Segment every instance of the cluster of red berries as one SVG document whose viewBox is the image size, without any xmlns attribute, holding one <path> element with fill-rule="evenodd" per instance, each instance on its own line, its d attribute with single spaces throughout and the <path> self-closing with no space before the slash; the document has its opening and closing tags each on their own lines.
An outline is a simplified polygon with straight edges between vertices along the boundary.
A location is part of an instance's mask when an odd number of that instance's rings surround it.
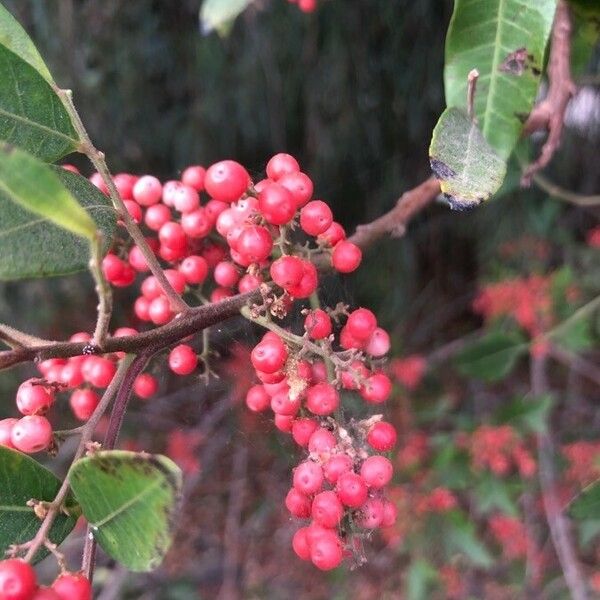
<svg viewBox="0 0 600 600">
<path fill-rule="evenodd" d="M 57 393 L 70 392 L 69 405 L 75 418 L 85 422 L 90 418 L 100 402 L 100 396 L 97 390 L 105 389 L 113 380 L 122 352 L 104 356 L 90 355 L 75 356 L 68 359 L 49 359 L 38 363 L 38 369 L 43 377 L 26 379 L 19 387 L 16 396 L 16 405 L 19 412 L 23 415 L 20 419 L 8 418 L 0 420 L 0 445 L 15 449 L 25 453 L 35 453 L 50 449 L 53 445 L 53 434 L 52 425 L 45 415 L 55 402 Z M 158 383 L 152 375 L 145 373 L 137 377 L 133 389 L 140 398 L 149 398 L 158 390 Z M 92 339 L 88 333 L 80 332 L 71 336 L 70 341 L 88 343 Z M 132 328 L 123 327 L 116 330 L 113 335 L 117 337 L 134 335 L 138 332 Z"/>
<path fill-rule="evenodd" d="M 512 560 L 526 557 L 532 543 L 529 538 L 525 525 L 522 521 L 515 517 L 501 514 L 493 515 L 489 520 L 489 527 L 492 534 L 501 546 L 505 557 Z"/>
<path fill-rule="evenodd" d="M 57 577 L 50 587 L 38 586 L 36 574 L 33 568 L 27 563 L 20 559 L 7 559 L 0 562 L 0 599 L 5 600 L 92 600 L 92 588 L 90 582 L 83 574 L 64 572 Z"/>
<path fill-rule="evenodd" d="M 600 441 L 580 440 L 562 446 L 561 450 L 563 455 L 567 461 L 567 468 L 565 472 L 565 479 L 570 483 L 582 487 L 594 481 L 600 477 Z"/>
<path fill-rule="evenodd" d="M 474 431 L 469 440 L 459 442 L 468 448 L 473 466 L 477 470 L 488 469 L 498 476 L 506 476 L 514 466 L 522 477 L 529 478 L 535 475 L 537 468 L 536 461 L 515 430 L 507 425 L 498 426 L 482 425 Z"/>
<path fill-rule="evenodd" d="M 288 2 L 292 3 L 297 5 L 300 10 L 305 13 L 311 13 L 315 11 L 317 7 L 317 0 L 288 0 Z"/>
<path fill-rule="evenodd" d="M 336 354 L 331 348 L 335 341 L 333 320 L 327 311 L 320 309 L 306 311 L 303 338 L 293 337 L 268 331 L 251 352 L 251 361 L 260 382 L 249 389 L 246 399 L 247 406 L 254 411 L 272 410 L 277 428 L 292 435 L 293 440 L 309 454 L 294 470 L 292 487 L 287 494 L 285 505 L 292 515 L 302 519 L 311 519 L 311 523 L 299 529 L 293 537 L 293 549 L 300 558 L 312 561 L 319 569 L 328 570 L 337 567 L 346 555 L 352 555 L 356 536 L 374 529 L 392 525 L 396 517 L 396 507 L 384 497 L 383 490 L 392 478 L 393 466 L 388 458 L 377 453 L 391 451 L 396 444 L 397 434 L 394 426 L 377 416 L 365 421 L 342 424 L 339 414 L 343 390 L 356 391 L 368 404 L 381 404 L 391 394 L 391 381 L 376 365 L 376 360 L 386 354 L 390 345 L 388 334 L 377 326 L 376 318 L 369 309 L 359 308 L 349 313 L 337 337 L 342 354 Z M 336 361 L 325 354 L 325 362 L 314 351 L 320 348 L 329 350 Z M 300 359 L 297 350 L 298 345 L 302 350 Z M 339 360 L 344 354 L 345 362 Z"/>
</svg>

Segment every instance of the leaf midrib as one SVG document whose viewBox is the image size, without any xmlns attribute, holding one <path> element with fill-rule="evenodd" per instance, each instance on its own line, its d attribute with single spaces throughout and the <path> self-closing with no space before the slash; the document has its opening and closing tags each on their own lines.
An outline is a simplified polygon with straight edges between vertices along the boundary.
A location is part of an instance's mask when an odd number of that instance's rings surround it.
<svg viewBox="0 0 600 600">
<path fill-rule="evenodd" d="M 7 111 L 4 109 L 0 108 L 0 116 L 4 116 L 7 118 L 16 120 L 27 125 L 38 129 L 48 134 L 62 139 L 69 142 L 74 147 L 78 145 L 78 140 L 52 128 L 15 113 Z"/>
</svg>

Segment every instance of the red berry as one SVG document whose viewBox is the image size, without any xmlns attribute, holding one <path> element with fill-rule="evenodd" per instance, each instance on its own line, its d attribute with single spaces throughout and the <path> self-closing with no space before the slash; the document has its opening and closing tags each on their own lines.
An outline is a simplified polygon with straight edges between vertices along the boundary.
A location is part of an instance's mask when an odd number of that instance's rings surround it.
<svg viewBox="0 0 600 600">
<path fill-rule="evenodd" d="M 246 274 L 239 280 L 238 285 L 238 289 L 240 293 L 245 293 L 253 291 L 259 288 L 263 280 L 260 275 L 256 275 Z"/>
<path fill-rule="evenodd" d="M 323 472 L 321 466 L 314 462 L 310 461 L 306 461 L 299 464 L 294 471 L 293 478 L 293 485 L 298 491 L 308 496 L 313 494 L 319 491 L 323 483 Z"/>
<path fill-rule="evenodd" d="M 198 362 L 198 358 L 196 353 L 189 345 L 181 344 L 172 349 L 169 355 L 168 363 L 171 370 L 178 375 L 187 375 L 191 373 L 196 369 Z"/>
<path fill-rule="evenodd" d="M 300 492 L 294 487 L 292 487 L 286 496 L 285 505 L 289 512 L 294 516 L 298 518 L 306 518 L 310 516 L 311 512 L 311 500 L 305 495 Z"/>
<path fill-rule="evenodd" d="M 295 420 L 294 421 L 292 427 L 292 436 L 294 440 L 299 446 L 304 447 L 308 446 L 309 440 L 311 436 L 319 426 L 316 420 L 308 418 L 300 418 Z"/>
<path fill-rule="evenodd" d="M 397 439 L 397 433 L 395 427 L 391 424 L 385 421 L 381 421 L 374 424 L 370 429 L 367 435 L 367 441 L 372 448 L 379 452 L 386 452 L 390 450 L 395 446 Z"/>
<path fill-rule="evenodd" d="M 384 504 L 382 500 L 378 498 L 368 498 L 360 509 L 360 515 L 358 519 L 358 524 L 365 529 L 374 529 L 379 527 L 383 521 L 384 513 Z"/>
<path fill-rule="evenodd" d="M 347 320 L 346 327 L 350 335 L 354 338 L 362 342 L 363 342 L 369 339 L 377 327 L 377 321 L 373 312 L 365 308 L 358 308 L 350 313 Z"/>
<path fill-rule="evenodd" d="M 338 223 L 333 221 L 326 231 L 319 235 L 317 241 L 322 243 L 326 243 L 333 247 L 340 241 L 345 239 L 346 235 L 344 228 Z"/>
<path fill-rule="evenodd" d="M 341 542 L 338 536 L 332 532 L 317 537 L 310 546 L 311 556 L 311 560 L 314 565 L 321 570 L 327 571 L 335 568 L 341 564 L 343 557 L 343 552 Z"/>
<path fill-rule="evenodd" d="M 261 412 L 269 408 L 271 399 L 269 395 L 266 391 L 264 385 L 253 385 L 248 391 L 246 395 L 246 404 L 249 409 L 254 412 Z"/>
<path fill-rule="evenodd" d="M 143 321 L 149 321 L 150 319 L 149 312 L 150 300 L 142 295 L 135 300 L 134 305 L 134 312 L 137 318 Z"/>
<path fill-rule="evenodd" d="M 300 168 L 296 159 L 289 154 L 284 153 L 280 153 L 273 156 L 268 162 L 266 166 L 266 171 L 267 175 L 271 180 L 276 181 L 283 176 L 287 174 L 299 172 Z"/>
<path fill-rule="evenodd" d="M 136 395 L 143 399 L 147 399 L 153 396 L 158 391 L 158 381 L 154 376 L 148 373 L 142 373 L 135 379 L 133 388 Z"/>
<path fill-rule="evenodd" d="M 334 412 L 339 407 L 339 395 L 334 386 L 326 382 L 322 382 L 308 388 L 306 402 L 306 407 L 314 414 L 321 416 L 327 416 Z"/>
<path fill-rule="evenodd" d="M 186 280 L 184 275 L 180 272 L 176 270 L 172 269 L 167 269 L 163 272 L 166 278 L 169 282 L 174 290 L 179 294 L 181 294 L 184 292 L 186 285 Z"/>
<path fill-rule="evenodd" d="M 145 258 L 138 246 L 134 245 L 130 250 L 128 255 L 128 259 L 129 263 L 136 271 L 141 272 L 145 272 L 149 271 L 149 267 Z"/>
<path fill-rule="evenodd" d="M 87 421 L 91 416 L 100 402 L 99 396 L 92 389 L 80 389 L 74 391 L 71 395 L 69 401 L 72 411 L 76 418 L 82 421 Z"/>
<path fill-rule="evenodd" d="M 239 236 L 237 244 L 237 251 L 251 262 L 261 262 L 268 258 L 271 252 L 273 245 L 272 239 L 268 230 L 264 227 L 255 225 L 251 225 L 244 228 Z"/>
<path fill-rule="evenodd" d="M 342 273 L 349 273 L 357 269 L 362 259 L 362 252 L 358 246 L 350 242 L 344 240 L 337 243 L 334 247 L 332 255 L 332 266 L 338 271 Z"/>
<path fill-rule="evenodd" d="M 296 531 L 292 539 L 292 546 L 294 551 L 299 558 L 306 561 L 310 561 L 310 550 L 307 537 L 307 527 L 303 527 Z"/>
<path fill-rule="evenodd" d="M 283 256 L 271 263 L 270 272 L 271 277 L 276 284 L 285 289 L 299 285 L 304 274 L 304 265 L 303 260 L 295 256 Z"/>
<path fill-rule="evenodd" d="M 390 396 L 392 389 L 392 385 L 388 376 L 383 373 L 379 372 L 368 377 L 360 389 L 360 394 L 367 402 L 377 404 L 385 402 Z"/>
<path fill-rule="evenodd" d="M 286 174 L 279 178 L 277 183 L 290 191 L 295 202 L 296 208 L 300 208 L 308 202 L 312 196 L 313 192 L 313 184 L 311 179 L 307 175 L 301 172 L 292 173 Z"/>
<path fill-rule="evenodd" d="M 293 217 L 296 211 L 296 205 L 293 197 L 289 190 L 282 186 L 276 183 L 272 183 L 265 186 L 258 195 L 258 205 L 259 209 L 266 221 L 274 225 L 283 225 L 288 223 Z"/>
<path fill-rule="evenodd" d="M 281 415 L 275 415 L 274 419 L 274 423 L 277 428 L 281 431 L 285 433 L 290 433 L 291 431 L 292 425 L 294 418 L 293 416 Z"/>
<path fill-rule="evenodd" d="M 287 290 L 289 294 L 296 298 L 307 298 L 314 292 L 315 292 L 318 285 L 318 276 L 316 268 L 311 262 L 304 260 L 302 261 L 303 267 L 303 273 L 302 278 L 299 284 L 294 286 L 290 286 Z"/>
<path fill-rule="evenodd" d="M 3 600 L 32 600 L 37 587 L 36 576 L 35 572 L 29 564 L 20 559 L 7 559 L 0 562 L 0 598 Z"/>
<path fill-rule="evenodd" d="M 178 223 L 169 221 L 163 224 L 160 228 L 158 232 L 160 243 L 168 248 L 175 250 L 185 249 L 187 245 L 187 236 L 182 226 Z"/>
<path fill-rule="evenodd" d="M 332 452 L 337 445 L 337 441 L 334 435 L 328 430 L 322 427 L 318 427 L 311 435 L 308 442 L 308 449 L 310 453 L 321 455 L 326 455 Z"/>
<path fill-rule="evenodd" d="M 125 264 L 120 258 L 113 254 L 108 253 L 102 260 L 102 268 L 104 275 L 109 282 L 112 283 L 116 280 L 119 280 L 123 276 Z"/>
<path fill-rule="evenodd" d="M 170 301 L 166 297 L 161 295 L 150 302 L 148 309 L 148 316 L 153 323 L 157 325 L 161 325 L 171 321 L 174 316 L 174 314 L 171 308 Z"/>
<path fill-rule="evenodd" d="M 339 498 L 343 504 L 351 508 L 358 508 L 366 501 L 368 491 L 366 483 L 361 476 L 353 472 L 349 471 L 339 475 L 336 486 L 336 490 Z"/>
<path fill-rule="evenodd" d="M 133 200 L 133 188 L 138 179 L 139 178 L 128 173 L 118 173 L 113 177 L 113 181 L 116 188 L 122 200 Z"/>
<path fill-rule="evenodd" d="M 16 396 L 16 404 L 19 411 L 24 415 L 43 414 L 50 408 L 54 402 L 54 394 L 50 388 L 40 384 L 40 380 L 35 378 L 31 378 L 22 383 L 19 387 Z"/>
<path fill-rule="evenodd" d="M 146 226 L 153 231 L 159 231 L 164 224 L 170 221 L 171 217 L 171 211 L 167 206 L 161 203 L 148 207 L 145 214 L 144 219 Z"/>
<path fill-rule="evenodd" d="M 344 514 L 344 508 L 336 493 L 328 490 L 319 493 L 313 498 L 311 509 L 311 515 L 314 521 L 325 527 L 332 528 L 336 527 L 340 522 Z"/>
<path fill-rule="evenodd" d="M 294 396 L 290 394 L 289 390 L 285 390 L 274 395 L 271 399 L 270 406 L 274 413 L 280 415 L 293 416 L 297 414 L 301 405 L 301 401 L 300 397 L 296 395 Z"/>
<path fill-rule="evenodd" d="M 285 344 L 277 337 L 261 341 L 251 352 L 251 361 L 255 369 L 269 374 L 277 372 L 284 366 L 288 353 Z"/>
<path fill-rule="evenodd" d="M 238 269 L 234 264 L 228 261 L 222 261 L 216 265 L 213 275 L 215 282 L 219 285 L 225 287 L 234 287 L 238 281 L 240 277 Z"/>
<path fill-rule="evenodd" d="M 204 207 L 200 207 L 190 212 L 183 214 L 181 218 L 181 226 L 186 235 L 191 238 L 198 239 L 206 238 L 212 230 L 214 225 L 214 219 L 209 215 Z"/>
<path fill-rule="evenodd" d="M 188 284 L 197 285 L 203 283 L 208 275 L 209 268 L 205 259 L 201 256 L 191 255 L 184 259 L 179 266 L 179 272 L 184 276 L 185 280 Z"/>
<path fill-rule="evenodd" d="M 249 175 L 245 168 L 240 164 L 232 160 L 224 160 L 210 166 L 205 173 L 204 184 L 207 193 L 213 198 L 220 201 L 229 202 L 235 201 L 246 192 L 250 181 Z"/>
<path fill-rule="evenodd" d="M 89 181 L 95 186 L 103 193 L 108 196 L 108 189 L 105 183 L 101 174 L 97 172 L 95 172 L 89 177 Z"/>
<path fill-rule="evenodd" d="M 182 173 L 181 180 L 186 185 L 190 186 L 199 192 L 203 191 L 204 187 L 204 181 L 206 172 L 205 168 L 199 165 L 188 166 Z"/>
<path fill-rule="evenodd" d="M 173 193 L 173 205 L 176 210 L 182 213 L 190 213 L 199 207 L 200 201 L 198 192 L 192 187 L 188 185 L 182 184 L 175 189 Z"/>
<path fill-rule="evenodd" d="M 341 474 L 351 471 L 353 467 L 353 460 L 346 454 L 336 454 L 331 456 L 323 466 L 324 475 L 328 482 L 335 486 Z"/>
<path fill-rule="evenodd" d="M 365 349 L 367 353 L 376 358 L 384 356 L 390 350 L 390 338 L 388 334 L 384 329 L 377 327 L 372 334 L 367 342 Z"/>
<path fill-rule="evenodd" d="M 381 527 L 387 527 L 392 526 L 396 522 L 398 511 L 396 505 L 391 502 L 387 500 L 383 500 L 383 516 L 381 524 Z"/>
<path fill-rule="evenodd" d="M 107 388 L 116 373 L 116 367 L 115 363 L 108 359 L 103 357 L 94 357 L 95 361 L 91 361 L 91 363 L 86 380 L 90 382 L 94 386 L 100 388 Z"/>
<path fill-rule="evenodd" d="M 92 596 L 92 587 L 88 579 L 82 573 L 63 573 L 56 578 L 51 587 L 56 591 L 62 600 L 91 600 Z"/>
<path fill-rule="evenodd" d="M 135 201 L 131 200 L 124 200 L 124 204 L 129 214 L 134 221 L 138 224 L 142 223 L 143 217 L 143 212 L 140 206 Z"/>
<path fill-rule="evenodd" d="M 35 453 L 46 449 L 50 446 L 52 439 L 52 428 L 50 423 L 45 417 L 36 415 L 22 417 L 13 427 L 11 434 L 11 441 L 14 447 L 19 450 L 26 453 Z"/>
<path fill-rule="evenodd" d="M 19 420 L 15 418 L 7 418 L 0 420 L 0 446 L 2 446 L 14 449 L 11 439 L 12 431 L 14 426 Z"/>
<path fill-rule="evenodd" d="M 307 203 L 300 211 L 300 223 L 301 227 L 308 235 L 317 236 L 324 233 L 329 228 L 333 221 L 333 216 L 331 210 L 327 204 L 320 200 L 315 200 Z"/>
<path fill-rule="evenodd" d="M 360 473 L 363 480 L 368 486 L 375 489 L 379 489 L 388 484 L 392 477 L 393 473 L 393 466 L 388 458 L 381 456 L 371 456 L 363 462 Z"/>
<path fill-rule="evenodd" d="M 304 328 L 312 339 L 317 340 L 327 338 L 332 332 L 332 326 L 331 319 L 325 311 L 321 309 L 316 309 L 309 312 L 304 321 Z"/>
<path fill-rule="evenodd" d="M 39 587 L 32 598 L 32 600 L 61 600 L 61 597 L 52 588 L 44 587 Z"/>
<path fill-rule="evenodd" d="M 156 177 L 150 175 L 146 175 L 139 178 L 133 187 L 132 195 L 135 201 L 142 206 L 150 206 L 156 204 L 161 200 L 162 194 L 162 186 L 160 182 Z"/>
</svg>

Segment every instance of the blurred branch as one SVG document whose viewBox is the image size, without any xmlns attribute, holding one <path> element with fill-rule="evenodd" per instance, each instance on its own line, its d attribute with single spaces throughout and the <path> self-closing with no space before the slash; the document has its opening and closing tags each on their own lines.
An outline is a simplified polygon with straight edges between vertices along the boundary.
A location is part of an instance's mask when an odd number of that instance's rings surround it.
<svg viewBox="0 0 600 600">
<path fill-rule="evenodd" d="M 540 173 L 535 173 L 532 177 L 533 182 L 541 189 L 550 195 L 578 206 L 585 207 L 591 207 L 600 205 L 600 195 L 584 195 L 573 192 L 555 184 Z"/>
<path fill-rule="evenodd" d="M 600 371 L 597 365 L 576 354 L 573 353 L 564 348 L 551 343 L 549 351 L 550 356 L 556 360 L 566 365 L 576 372 L 600 386 Z"/>
<path fill-rule="evenodd" d="M 568 587 L 573 600 L 588 600 L 585 581 L 582 575 L 578 562 L 574 543 L 571 536 L 567 520 L 564 515 L 556 491 L 557 483 L 554 468 L 554 446 L 550 432 L 548 431 L 536 435 L 538 449 L 539 471 L 539 478 L 545 513 L 554 547 Z M 530 369 L 531 389 L 534 396 L 540 396 L 550 392 L 547 377 L 547 358 L 543 356 L 532 356 Z"/>
<path fill-rule="evenodd" d="M 402 237 L 406 230 L 406 226 L 413 217 L 431 203 L 441 192 L 439 180 L 431 177 L 414 188 L 403 193 L 392 210 L 370 223 L 357 226 L 356 231 L 348 240 L 364 249 L 371 245 L 387 234 L 393 237 Z"/>
<path fill-rule="evenodd" d="M 564 121 L 565 112 L 569 101 L 576 89 L 572 79 L 570 67 L 572 22 L 568 5 L 566 0 L 559 0 L 553 25 L 550 55 L 548 66 L 548 76 L 549 86 L 546 98 L 534 107 L 524 126 L 524 134 L 528 135 L 538 130 L 548 130 L 548 136 L 541 150 L 540 155 L 532 164 L 527 167 L 522 177 L 522 185 L 530 185 L 533 175 L 548 165 L 560 144 Z"/>
</svg>

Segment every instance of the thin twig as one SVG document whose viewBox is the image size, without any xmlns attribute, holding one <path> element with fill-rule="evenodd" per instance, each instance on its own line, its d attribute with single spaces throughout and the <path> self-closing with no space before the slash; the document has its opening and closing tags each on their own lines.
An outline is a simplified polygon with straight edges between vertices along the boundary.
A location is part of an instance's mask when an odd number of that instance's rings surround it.
<svg viewBox="0 0 600 600">
<path fill-rule="evenodd" d="M 532 177 L 533 183 L 551 196 L 581 207 L 594 207 L 600 205 L 600 194 L 590 195 L 583 195 L 566 189 L 554 183 L 540 173 L 535 173 Z"/>
<path fill-rule="evenodd" d="M 573 600 L 587 600 L 588 596 L 584 579 L 578 562 L 574 543 L 571 536 L 567 520 L 564 515 L 556 491 L 556 476 L 554 468 L 554 444 L 549 430 L 536 436 L 538 450 L 539 472 L 539 478 L 544 508 L 553 544 L 561 566 L 565 580 Z M 547 358 L 543 356 L 531 358 L 531 388 L 533 395 L 538 397 L 549 392 L 549 387 L 547 379 Z"/>
<path fill-rule="evenodd" d="M 102 268 L 102 238 L 99 232 L 91 245 L 90 271 L 94 279 L 96 286 L 96 292 L 98 297 L 97 318 L 95 330 L 92 339 L 92 344 L 98 348 L 102 348 L 107 338 L 112 310 L 112 289 L 105 277 Z"/>
<path fill-rule="evenodd" d="M 555 344 L 550 344 L 549 353 L 551 357 L 569 367 L 574 371 L 600 386 L 600 370 L 597 365 L 587 360 L 581 356 L 571 352 L 563 347 Z"/>
<path fill-rule="evenodd" d="M 529 186 L 531 182 L 533 175 L 548 165 L 560 144 L 564 122 L 565 112 L 568 104 L 576 89 L 571 76 L 570 62 L 571 52 L 571 37 L 572 25 L 569 7 L 566 0 L 559 0 L 557 6 L 552 32 L 551 47 L 548 68 L 548 92 L 546 98 L 534 107 L 524 126 L 524 134 L 528 135 L 539 130 L 548 130 L 548 136 L 541 150 L 540 155 L 525 171 L 521 179 L 522 185 Z"/>
</svg>

